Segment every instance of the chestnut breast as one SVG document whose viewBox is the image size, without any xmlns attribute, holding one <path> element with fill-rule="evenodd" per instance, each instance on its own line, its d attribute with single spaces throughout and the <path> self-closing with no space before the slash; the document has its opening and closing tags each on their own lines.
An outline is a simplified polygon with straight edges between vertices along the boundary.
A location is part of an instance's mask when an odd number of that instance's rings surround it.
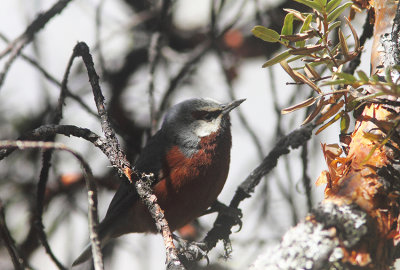
<svg viewBox="0 0 400 270">
<path fill-rule="evenodd" d="M 154 190 L 160 204 L 164 211 L 171 230 L 174 230 L 183 226 L 200 215 L 216 200 L 224 185 L 229 171 L 231 140 L 231 135 L 229 127 L 223 134 L 216 132 L 200 139 L 198 151 L 188 157 L 182 152 L 178 146 L 174 146 L 169 150 L 163 163 L 162 176 L 160 182 L 155 185 Z"/>
</svg>

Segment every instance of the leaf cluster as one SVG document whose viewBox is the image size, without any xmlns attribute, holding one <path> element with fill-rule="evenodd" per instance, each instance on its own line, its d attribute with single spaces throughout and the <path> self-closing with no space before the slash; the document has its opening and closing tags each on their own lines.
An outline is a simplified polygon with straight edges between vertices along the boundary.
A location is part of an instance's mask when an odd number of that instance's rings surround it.
<svg viewBox="0 0 400 270">
<path fill-rule="evenodd" d="M 287 49 L 264 63 L 263 67 L 269 67 L 275 64 L 279 63 L 290 76 L 296 84 L 306 84 L 314 90 L 316 96 L 283 110 L 282 113 L 287 113 L 316 104 L 303 123 L 303 125 L 313 120 L 316 116 L 321 115 L 316 124 L 322 124 L 329 119 L 331 119 L 316 132 L 318 133 L 336 121 L 341 120 L 341 132 L 346 134 L 349 124 L 349 113 L 356 108 L 355 103 L 363 96 L 362 91 L 358 86 L 375 81 L 374 77 L 369 78 L 363 71 L 358 71 L 359 79 L 352 75 L 341 72 L 344 65 L 358 56 L 362 50 L 358 35 L 348 19 L 344 18 L 352 34 L 346 37 L 341 29 L 342 23 L 338 18 L 345 10 L 352 6 L 353 2 L 343 2 L 339 0 L 294 0 L 309 7 L 313 12 L 305 13 L 292 9 L 285 9 L 287 14 L 280 34 L 263 26 L 255 26 L 252 30 L 253 35 L 267 42 L 279 42 Z M 299 21 L 301 25 L 295 33 L 294 21 Z M 331 37 L 332 33 L 337 35 L 338 39 L 335 45 Z M 354 41 L 350 47 L 348 40 L 351 36 Z M 330 87 L 329 91 L 323 91 L 322 87 Z"/>
</svg>

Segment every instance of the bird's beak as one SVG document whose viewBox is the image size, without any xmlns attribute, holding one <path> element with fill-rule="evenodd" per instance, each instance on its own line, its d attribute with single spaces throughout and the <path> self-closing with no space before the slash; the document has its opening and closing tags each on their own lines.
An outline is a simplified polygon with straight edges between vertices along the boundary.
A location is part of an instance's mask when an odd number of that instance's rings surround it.
<svg viewBox="0 0 400 270">
<path fill-rule="evenodd" d="M 224 104 L 222 106 L 222 114 L 227 114 L 235 108 L 239 106 L 240 104 L 246 100 L 247 99 L 238 99 L 240 100 L 236 100 L 230 103 Z"/>
</svg>

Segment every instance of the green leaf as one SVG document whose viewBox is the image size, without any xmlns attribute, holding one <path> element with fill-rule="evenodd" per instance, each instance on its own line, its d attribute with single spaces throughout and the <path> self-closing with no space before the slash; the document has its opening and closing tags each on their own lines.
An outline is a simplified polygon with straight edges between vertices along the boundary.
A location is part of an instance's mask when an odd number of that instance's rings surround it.
<svg viewBox="0 0 400 270">
<path fill-rule="evenodd" d="M 271 66 L 280 62 L 284 60 L 290 56 L 289 50 L 287 50 L 277 55 L 263 64 L 262 67 L 263 68 L 265 68 Z"/>
<path fill-rule="evenodd" d="M 329 13 L 339 5 L 340 5 L 340 4 L 342 0 L 330 0 L 327 5 L 326 7 L 326 11 Z"/>
<path fill-rule="evenodd" d="M 250 31 L 254 34 L 253 35 L 267 42 L 273 42 L 271 43 L 278 42 L 280 39 L 280 37 L 279 33 L 271 29 L 267 28 L 263 26 L 256 26 Z"/>
<path fill-rule="evenodd" d="M 298 60 L 304 57 L 303 55 L 298 55 L 296 56 L 295 56 L 287 60 L 288 63 Z"/>
<path fill-rule="evenodd" d="M 347 133 L 349 126 L 350 122 L 350 118 L 348 114 L 347 113 L 343 113 L 342 118 L 341 116 L 340 126 L 340 130 L 342 134 L 343 134 Z"/>
<path fill-rule="evenodd" d="M 346 8 L 350 7 L 353 3 L 351 2 L 346 2 L 346 3 L 340 6 L 335 9 L 330 13 L 328 14 L 327 18 L 328 22 L 330 22 L 336 19 Z"/>
<path fill-rule="evenodd" d="M 358 76 L 363 83 L 367 83 L 369 80 L 368 75 L 367 77 L 366 73 L 361 70 L 358 70 L 357 73 Z"/>
<path fill-rule="evenodd" d="M 371 76 L 371 80 L 376 83 L 380 82 L 379 81 L 379 76 L 376 74 L 375 74 Z"/>
<path fill-rule="evenodd" d="M 392 69 L 389 65 L 387 68 L 386 66 L 385 73 L 385 77 L 386 81 L 392 84 L 393 84 L 393 80 L 391 74 Z"/>
<path fill-rule="evenodd" d="M 328 33 L 329 32 L 338 27 L 341 25 L 341 21 L 337 21 L 333 22 L 333 23 L 329 25 L 328 29 Z"/>
<path fill-rule="evenodd" d="M 317 0 L 313 1 L 315 2 L 322 8 L 320 9 L 324 9 L 326 5 L 327 1 L 328 0 Z"/>
<path fill-rule="evenodd" d="M 307 0 L 295 0 L 295 1 L 305 5 L 320 12 L 322 11 L 322 7 L 317 3 L 315 1 Z"/>
<path fill-rule="evenodd" d="M 328 122 L 320 128 L 319 128 L 315 134 L 317 135 L 318 134 L 322 131 L 328 127 L 332 124 L 336 122 L 336 121 L 340 119 L 342 112 L 340 112 Z"/>
<path fill-rule="evenodd" d="M 322 85 L 323 86 L 329 85 L 333 85 L 346 84 L 347 81 L 344 79 L 338 79 L 336 80 L 323 82 Z"/>
<path fill-rule="evenodd" d="M 284 24 L 281 31 L 281 35 L 292 35 L 293 33 L 293 14 L 289 13 L 285 16 L 284 23 Z"/>
<path fill-rule="evenodd" d="M 302 33 L 306 31 L 310 28 L 310 24 L 312 20 L 312 14 L 309 14 L 306 18 L 300 30 L 300 33 Z M 298 47 L 304 47 L 306 42 L 307 41 L 299 41 L 294 44 Z"/>
<path fill-rule="evenodd" d="M 352 74 L 341 72 L 343 73 L 335 73 L 338 77 L 345 80 L 350 83 L 353 83 L 357 81 L 357 80 Z"/>
</svg>

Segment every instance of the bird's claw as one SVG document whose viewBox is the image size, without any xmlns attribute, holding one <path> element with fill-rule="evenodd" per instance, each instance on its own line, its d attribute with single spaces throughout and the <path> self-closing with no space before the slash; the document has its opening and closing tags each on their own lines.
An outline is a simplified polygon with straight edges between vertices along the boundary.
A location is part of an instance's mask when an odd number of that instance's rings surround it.
<svg viewBox="0 0 400 270">
<path fill-rule="evenodd" d="M 227 206 L 226 208 L 222 210 L 222 214 L 227 216 L 231 218 L 234 222 L 234 224 L 239 226 L 239 227 L 237 231 L 238 233 L 241 229 L 243 224 L 242 221 L 242 219 L 243 215 L 241 209 Z"/>
<path fill-rule="evenodd" d="M 234 207 L 228 206 L 218 201 L 217 201 L 212 205 L 211 209 L 214 211 L 216 211 L 220 214 L 232 220 L 234 225 L 238 225 L 239 227 L 240 228 L 236 231 L 240 231 L 242 227 L 242 220 L 241 220 L 243 216 L 241 209 Z"/>
</svg>

